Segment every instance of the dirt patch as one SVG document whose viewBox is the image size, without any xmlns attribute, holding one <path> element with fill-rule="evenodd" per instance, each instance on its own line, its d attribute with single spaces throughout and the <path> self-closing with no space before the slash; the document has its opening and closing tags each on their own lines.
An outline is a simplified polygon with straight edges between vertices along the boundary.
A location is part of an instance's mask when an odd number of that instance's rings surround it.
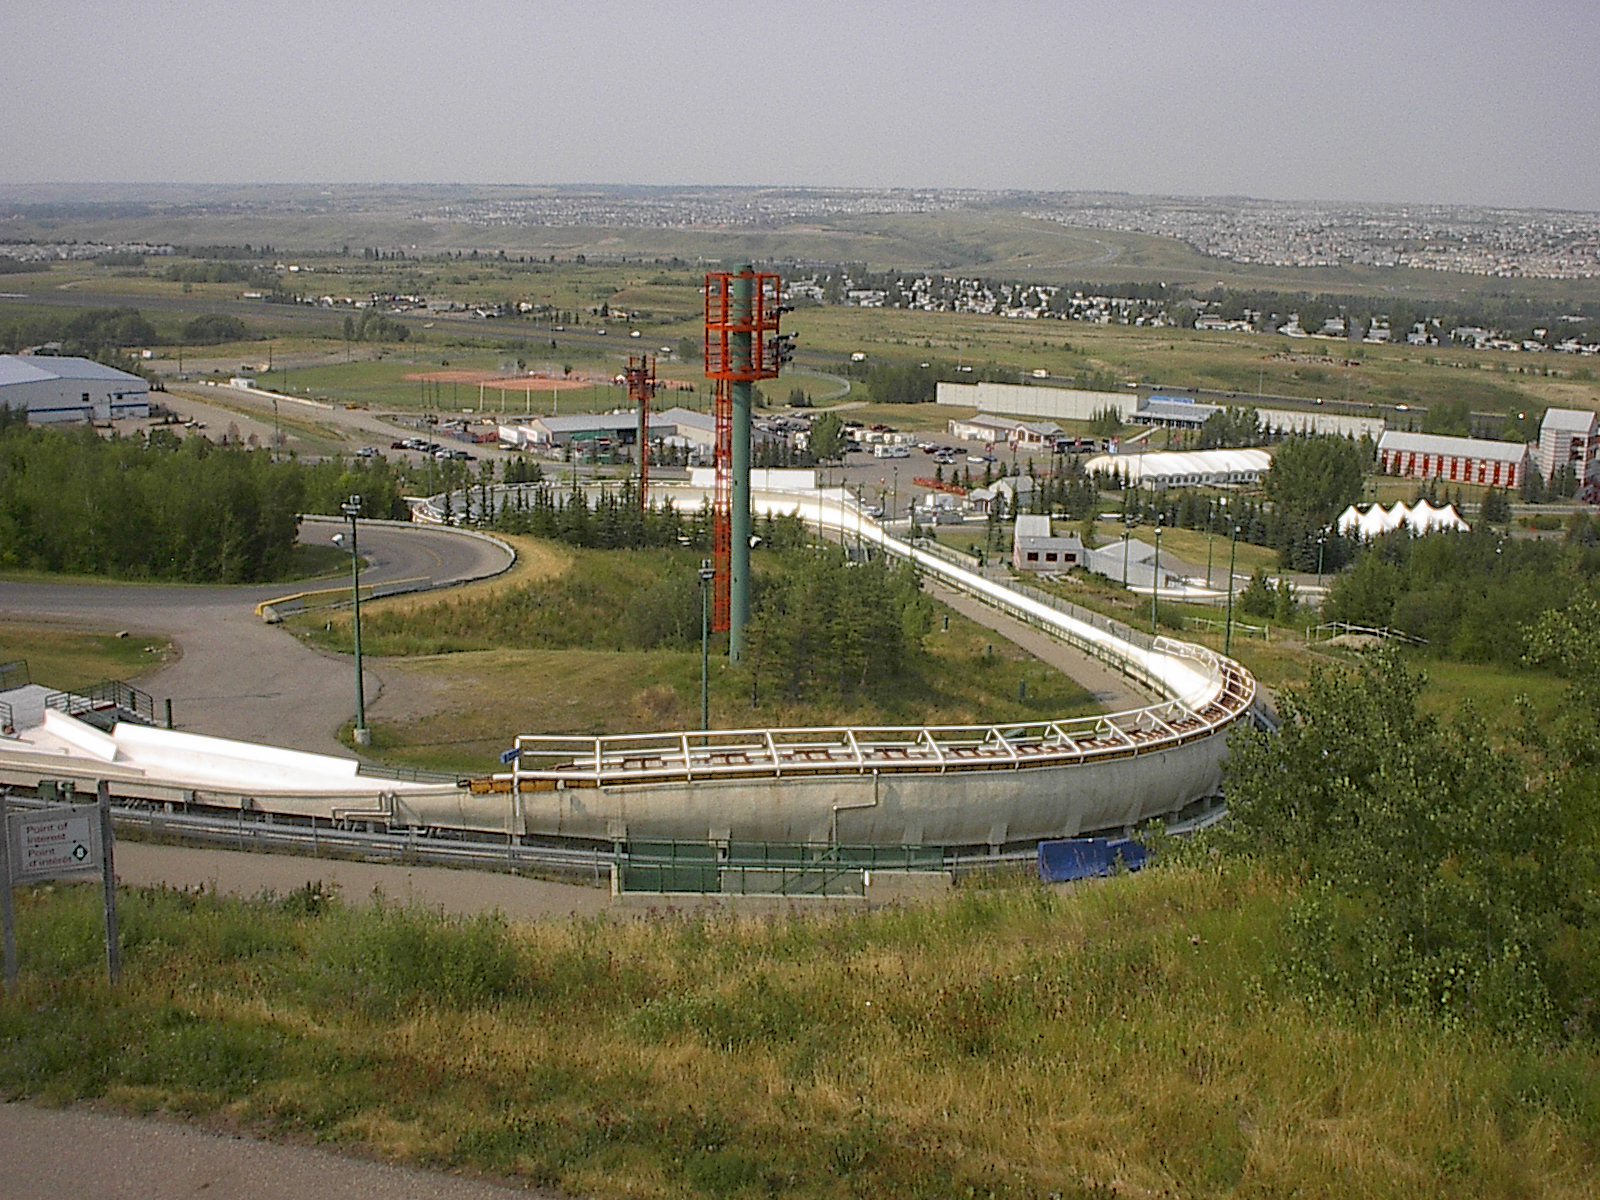
<svg viewBox="0 0 1600 1200">
<path fill-rule="evenodd" d="M 1358 634 L 1342 634 L 1327 640 L 1327 645 L 1360 650 L 1369 650 L 1385 644 L 1385 639 L 1374 635 Z"/>
<path fill-rule="evenodd" d="M 509 376 L 495 372 L 480 370 L 454 369 L 406 374 L 404 378 L 409 381 L 464 383 L 479 385 L 496 390 L 522 392 L 544 392 L 579 389 L 614 382 L 610 377 L 598 378 L 585 375 L 565 376 L 534 375 L 520 376 Z"/>
</svg>

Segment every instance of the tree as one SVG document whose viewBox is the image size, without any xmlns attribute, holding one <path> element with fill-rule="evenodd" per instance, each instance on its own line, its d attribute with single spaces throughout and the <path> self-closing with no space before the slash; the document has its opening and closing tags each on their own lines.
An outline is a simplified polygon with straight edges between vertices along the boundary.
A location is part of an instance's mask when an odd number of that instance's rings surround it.
<svg viewBox="0 0 1600 1200">
<path fill-rule="evenodd" d="M 837 460 L 843 457 L 845 441 L 843 422 L 835 413 L 829 411 L 821 414 L 812 424 L 808 441 L 808 449 L 819 460 Z"/>
<path fill-rule="evenodd" d="M 248 336 L 245 324 L 239 317 L 215 314 L 197 317 L 185 323 L 182 329 L 182 339 L 186 344 L 207 345 L 243 340 Z"/>
<path fill-rule="evenodd" d="M 1483 496 L 1480 511 L 1480 518 L 1483 523 L 1501 525 L 1508 523 L 1513 516 L 1511 504 L 1504 490 L 1490 487 Z"/>
<path fill-rule="evenodd" d="M 1334 437 L 1296 437 L 1283 442 L 1276 452 L 1264 483 L 1266 492 L 1282 519 L 1320 527 L 1327 527 L 1339 512 L 1360 497 L 1367 458 L 1358 444 L 1347 439 Z"/>
<path fill-rule="evenodd" d="M 1310 994 L 1338 996 L 1362 1006 L 1404 1005 L 1456 1022 L 1470 1021 L 1521 1035 L 1597 1026 L 1594 1004 L 1583 991 L 1597 980 L 1594 954 L 1600 911 L 1589 899 L 1595 866 L 1593 829 L 1574 829 L 1575 801 L 1592 816 L 1594 788 L 1571 789 L 1564 764 L 1555 774 L 1532 772 L 1520 746 L 1492 745 L 1470 706 L 1448 724 L 1419 707 L 1423 680 L 1394 651 L 1382 651 L 1353 673 L 1314 672 L 1306 688 L 1284 694 L 1278 735 L 1247 731 L 1233 741 L 1225 770 L 1230 818 L 1213 843 L 1222 850 L 1255 858 L 1299 883 L 1287 920 L 1289 947 L 1280 974 Z"/>
<path fill-rule="evenodd" d="M 1238 600 L 1239 608 L 1246 614 L 1265 618 L 1273 615 L 1278 605 L 1278 592 L 1269 579 L 1264 568 L 1258 567 L 1253 574 L 1249 584 L 1240 592 Z"/>
<path fill-rule="evenodd" d="M 1222 448 L 1245 447 L 1259 444 L 1262 438 L 1259 415 L 1255 408 L 1230 406 L 1213 413 L 1200 430 L 1199 444 L 1201 448 Z"/>
</svg>

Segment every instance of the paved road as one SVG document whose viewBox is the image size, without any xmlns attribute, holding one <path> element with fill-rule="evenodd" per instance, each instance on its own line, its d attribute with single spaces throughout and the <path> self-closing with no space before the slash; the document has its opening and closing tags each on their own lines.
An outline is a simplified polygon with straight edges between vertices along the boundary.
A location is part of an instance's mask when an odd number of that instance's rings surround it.
<svg viewBox="0 0 1600 1200">
<path fill-rule="evenodd" d="M 180 650 L 177 658 L 137 682 L 161 704 L 171 698 L 177 728 L 217 736 L 268 741 L 275 745 L 321 753 L 348 754 L 334 735 L 354 712 L 354 679 L 349 658 L 320 654 L 279 629 L 265 625 L 253 612 L 257 602 L 297 590 L 299 586 L 189 587 L 102 584 L 0 583 L 0 619 L 49 620 L 174 638 Z M 372 582 L 425 577 L 441 584 L 492 575 L 509 564 L 506 553 L 491 543 L 434 527 L 363 524 L 359 533 L 363 557 L 370 563 L 364 578 Z M 344 527 L 344 522 L 310 518 L 302 525 L 301 540 L 321 540 Z M 382 669 L 368 662 L 363 676 L 368 704 L 375 702 L 384 684 Z M 313 586 L 340 586 L 337 578 Z"/>
<path fill-rule="evenodd" d="M 210 1195 L 222 1200 L 300 1200 L 318 1195 L 348 1200 L 505 1200 L 515 1197 L 556 1199 L 556 1193 L 395 1166 L 302 1145 L 283 1145 L 201 1129 L 160 1118 L 134 1118 L 82 1108 L 58 1110 L 0 1103 L 0 1194 L 8 1200 L 182 1200 Z"/>
</svg>

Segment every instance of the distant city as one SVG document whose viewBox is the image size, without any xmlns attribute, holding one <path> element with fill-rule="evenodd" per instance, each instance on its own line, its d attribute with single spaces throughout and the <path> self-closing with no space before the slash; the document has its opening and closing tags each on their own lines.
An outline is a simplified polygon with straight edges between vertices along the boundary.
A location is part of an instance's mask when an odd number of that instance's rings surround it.
<svg viewBox="0 0 1600 1200">
<path fill-rule="evenodd" d="M 263 185 L 258 187 L 183 185 L 18 185 L 0 188 L 0 243 L 9 222 L 36 216 L 181 217 L 374 212 L 431 222 L 483 228 L 566 227 L 776 231 L 833 217 L 999 211 L 1086 229 L 1145 234 L 1176 239 L 1204 255 L 1237 263 L 1300 268 L 1360 266 L 1417 268 L 1505 278 L 1583 279 L 1600 276 L 1600 213 L 1409 204 L 1287 202 L 1235 197 L 1142 196 L 1100 192 L 1035 192 L 958 189 L 850 189 L 729 187 L 378 185 Z M 0 254 L 51 254 L 43 246 L 0 245 Z M 73 257 L 87 256 L 88 246 L 51 248 Z"/>
<path fill-rule="evenodd" d="M 1296 267 L 1406 267 L 1512 278 L 1588 278 L 1600 275 L 1600 213 L 1423 205 L 1323 204 L 1230 198 L 1147 197 L 1100 193 L 1033 193 L 954 190 L 685 189 L 681 190 L 557 190 L 543 196 L 462 201 L 415 213 L 419 218 L 485 226 L 587 226 L 695 228 L 773 228 L 834 215 L 864 215 L 1006 209 L 1068 226 L 1171 237 L 1206 255 L 1245 264 Z"/>
</svg>

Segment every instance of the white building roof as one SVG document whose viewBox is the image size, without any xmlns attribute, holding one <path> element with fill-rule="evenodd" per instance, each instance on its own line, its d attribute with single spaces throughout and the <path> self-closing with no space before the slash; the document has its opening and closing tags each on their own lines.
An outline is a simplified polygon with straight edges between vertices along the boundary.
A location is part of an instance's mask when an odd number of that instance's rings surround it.
<svg viewBox="0 0 1600 1200">
<path fill-rule="evenodd" d="M 1037 514 L 1023 514 L 1016 517 L 1015 530 L 1015 537 L 1019 539 L 1024 538 L 1048 538 L 1052 536 L 1051 520 L 1047 515 Z"/>
<path fill-rule="evenodd" d="M 1392 451 L 1516 463 L 1527 457 L 1528 449 L 1525 444 L 1387 430 L 1380 438 L 1378 444 L 1379 452 Z"/>
<path fill-rule="evenodd" d="M 148 386 L 147 381 L 140 377 L 85 358 L 32 355 L 0 355 L 0 386 L 50 380 L 95 380 Z"/>
<path fill-rule="evenodd" d="M 1541 427 L 1541 432 L 1548 430 L 1571 433 L 1585 436 L 1592 435 L 1600 422 L 1595 413 L 1585 411 L 1556 408 L 1550 408 L 1545 412 Z"/>
<path fill-rule="evenodd" d="M 1271 455 L 1262 449 L 1220 449 L 1201 451 L 1165 451 L 1137 454 L 1100 455 L 1085 463 L 1085 470 L 1092 475 L 1097 472 L 1121 474 L 1133 485 L 1145 481 L 1165 481 L 1237 475 L 1264 475 L 1271 467 Z"/>
</svg>

